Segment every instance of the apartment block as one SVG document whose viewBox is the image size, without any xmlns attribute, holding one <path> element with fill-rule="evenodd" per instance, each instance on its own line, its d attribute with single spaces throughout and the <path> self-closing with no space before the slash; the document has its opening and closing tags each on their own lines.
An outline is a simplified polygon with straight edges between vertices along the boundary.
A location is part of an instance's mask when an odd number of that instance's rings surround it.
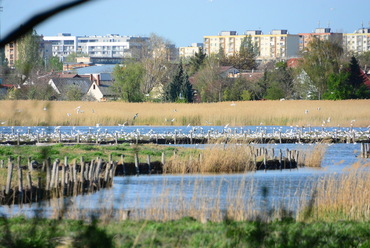
<svg viewBox="0 0 370 248">
<path fill-rule="evenodd" d="M 246 32 L 242 35 L 238 35 L 235 31 L 224 31 L 216 36 L 204 36 L 204 51 L 208 54 L 216 54 L 222 51 L 227 56 L 238 54 L 243 40 L 246 36 L 250 36 L 253 44 L 258 47 L 259 55 L 257 56 L 257 60 L 264 61 L 279 59 L 287 59 L 298 56 L 299 46 L 299 36 L 288 34 L 287 30 L 274 30 L 269 34 L 263 34 L 261 30 L 251 30 Z"/>
<path fill-rule="evenodd" d="M 141 37 L 121 36 L 117 34 L 111 34 L 104 36 L 73 36 L 68 33 L 61 33 L 56 36 L 45 36 L 43 41 L 48 41 L 52 43 L 52 52 L 54 56 L 60 57 L 62 61 L 66 57 L 72 53 L 77 53 L 84 54 L 91 57 L 106 58 L 116 58 L 131 57 L 132 53 L 135 48 L 141 48 L 145 42 L 147 42 L 149 38 L 145 37 Z"/>
<path fill-rule="evenodd" d="M 45 36 L 43 37 L 44 41 L 49 42 L 51 43 L 52 49 L 52 54 L 53 56 L 57 56 L 61 58 L 61 60 L 72 53 L 77 53 L 77 41 L 78 37 L 77 36 L 73 36 L 69 33 L 60 33 L 56 36 Z"/>
<path fill-rule="evenodd" d="M 370 28 L 361 28 L 351 33 L 347 33 L 343 34 L 343 45 L 344 49 L 348 52 L 361 53 L 365 52 L 370 51 Z"/>
<path fill-rule="evenodd" d="M 180 58 L 189 58 L 195 56 L 195 53 L 199 53 L 200 49 L 204 48 L 202 43 L 192 43 L 192 45 L 187 47 L 179 47 L 179 54 Z"/>
<path fill-rule="evenodd" d="M 7 44 L 6 44 L 4 48 L 5 52 L 5 57 L 8 61 L 8 65 L 10 68 L 14 68 L 16 60 L 19 58 L 17 41 L 13 41 Z M 41 58 L 45 61 L 45 60 L 49 59 L 52 55 L 51 47 L 51 43 L 43 41 L 43 37 L 42 36 L 38 36 L 39 42 L 39 49 Z"/>
<path fill-rule="evenodd" d="M 17 42 L 15 41 L 14 41 L 5 45 L 5 58 L 7 58 L 8 62 L 8 66 L 11 68 L 13 68 L 15 64 L 15 62 L 18 58 Z"/>
<path fill-rule="evenodd" d="M 316 28 L 314 32 L 312 33 L 300 33 L 299 36 L 300 37 L 299 44 L 299 50 L 302 51 L 306 48 L 309 42 L 314 38 L 316 38 L 322 40 L 327 40 L 333 42 L 337 42 L 338 44 L 342 44 L 343 42 L 343 34 L 341 33 L 333 33 L 331 32 L 331 28 Z"/>
</svg>

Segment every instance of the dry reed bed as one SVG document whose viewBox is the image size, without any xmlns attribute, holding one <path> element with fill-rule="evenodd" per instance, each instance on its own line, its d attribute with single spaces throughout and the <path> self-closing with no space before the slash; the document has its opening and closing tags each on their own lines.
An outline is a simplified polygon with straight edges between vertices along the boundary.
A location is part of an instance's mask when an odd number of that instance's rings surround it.
<svg viewBox="0 0 370 248">
<path fill-rule="evenodd" d="M 365 127 L 370 125 L 370 100 L 319 101 L 298 100 L 280 101 L 252 101 L 236 102 L 234 107 L 228 102 L 192 104 L 168 103 L 136 103 L 114 102 L 78 102 L 58 101 L 52 102 L 23 100 L 25 101 L 7 101 L 0 101 L 0 120 L 9 126 L 14 125 L 26 126 L 43 125 L 81 125 L 94 126 L 98 123 L 102 125 L 118 125 L 126 122 L 131 125 L 224 125 L 229 124 L 233 126 L 256 125 L 280 125 L 321 126 L 325 120 L 325 126 L 346 126 Z M 133 120 L 133 116 L 139 112 L 139 117 Z M 77 107 L 79 107 L 80 111 L 77 115 Z"/>
</svg>

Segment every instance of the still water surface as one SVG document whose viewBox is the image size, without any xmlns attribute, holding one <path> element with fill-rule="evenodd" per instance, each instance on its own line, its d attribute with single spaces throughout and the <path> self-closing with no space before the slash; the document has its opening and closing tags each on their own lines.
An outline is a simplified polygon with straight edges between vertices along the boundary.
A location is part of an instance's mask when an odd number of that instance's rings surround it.
<svg viewBox="0 0 370 248">
<path fill-rule="evenodd" d="M 246 200 L 245 205 L 246 207 L 251 199 L 258 201 L 262 199 L 262 188 L 268 189 L 268 200 L 272 206 L 289 206 L 293 209 L 305 188 L 309 193 L 310 186 L 321 178 L 327 175 L 346 173 L 345 169 L 357 162 L 365 163 L 364 159 L 359 159 L 360 144 L 329 144 L 326 150 L 321 169 L 302 168 L 293 170 L 261 171 L 241 174 L 191 175 L 157 175 L 122 177 L 115 177 L 113 187 L 109 189 L 104 189 L 94 194 L 74 197 L 69 199 L 72 209 L 98 210 L 107 208 L 118 209 L 145 209 L 157 204 L 168 208 L 175 209 L 181 207 L 204 205 L 203 207 L 211 208 L 217 203 L 220 209 L 225 210 L 230 202 L 241 197 Z M 34 209 L 42 209 L 43 214 L 48 215 L 52 213 L 53 209 L 58 206 L 45 202 L 40 205 L 34 204 L 21 207 L 17 206 L 10 207 L 6 206 L 0 207 L 0 214 L 12 215 L 21 213 L 32 216 Z M 310 148 L 311 144 L 284 144 L 270 145 L 255 145 L 278 149 L 292 149 L 301 150 Z M 184 145 L 190 147 L 204 148 L 200 145 Z"/>
</svg>

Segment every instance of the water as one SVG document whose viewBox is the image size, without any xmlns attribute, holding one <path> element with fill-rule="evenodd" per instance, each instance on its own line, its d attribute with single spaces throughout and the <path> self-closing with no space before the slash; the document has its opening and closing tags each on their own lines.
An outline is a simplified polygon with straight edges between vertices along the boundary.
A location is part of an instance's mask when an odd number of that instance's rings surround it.
<svg viewBox="0 0 370 248">
<path fill-rule="evenodd" d="M 0 214 L 12 215 L 21 213 L 32 216 L 35 210 L 41 210 L 47 216 L 52 214 L 53 209 L 62 207 L 64 202 L 69 202 L 71 209 L 88 210 L 100 210 L 108 208 L 119 210 L 124 209 L 128 210 L 147 209 L 155 206 L 176 211 L 202 206 L 204 208 L 212 208 L 216 205 L 224 211 L 234 202 L 242 201 L 245 208 L 250 207 L 258 208 L 265 204 L 267 199 L 270 207 L 288 206 L 294 211 L 302 194 L 306 194 L 307 200 L 309 197 L 310 187 L 321 178 L 328 175 L 346 173 L 346 168 L 357 162 L 363 163 L 367 162 L 359 158 L 360 144 L 329 144 L 326 150 L 321 169 L 303 168 L 291 170 L 273 171 L 260 171 L 242 174 L 194 175 L 159 175 L 123 177 L 115 177 L 113 187 L 109 189 L 104 189 L 94 194 L 74 197 L 64 201 L 60 200 L 24 206 L 0 207 Z M 312 144 L 263 144 L 255 146 L 261 146 L 278 149 L 303 150 L 312 148 Z M 182 129 L 187 127 L 119 127 L 128 131 L 139 129 L 146 131 L 150 128 L 160 132 L 170 132 Z M 204 148 L 204 145 L 183 145 L 189 147 Z M 92 127 L 77 127 L 81 130 L 88 130 Z M 264 189 L 267 189 L 267 198 L 263 196 Z M 65 127 L 67 132 L 73 129 L 73 127 Z M 33 132 L 43 127 L 34 127 Z M 203 127 L 204 131 L 213 127 Z M 118 127 L 112 127 L 113 131 Z M 259 127 L 248 127 L 252 129 Z"/>
</svg>

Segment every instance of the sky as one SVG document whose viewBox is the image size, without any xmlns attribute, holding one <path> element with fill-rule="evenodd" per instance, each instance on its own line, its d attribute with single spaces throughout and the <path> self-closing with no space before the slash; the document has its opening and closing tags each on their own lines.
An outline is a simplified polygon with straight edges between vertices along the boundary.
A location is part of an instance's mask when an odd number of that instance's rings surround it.
<svg viewBox="0 0 370 248">
<path fill-rule="evenodd" d="M 305 33 L 313 32 L 317 27 L 330 27 L 335 32 L 353 33 L 358 28 L 370 26 L 369 4 L 367 0 L 270 0 L 120 0 L 93 0 L 76 8 L 61 13 L 53 17 L 36 27 L 37 34 L 47 36 L 56 35 L 60 33 L 70 33 L 77 36 L 117 34 L 127 36 L 149 36 L 152 32 L 163 37 L 180 47 L 203 42 L 203 36 L 216 35 L 222 31 L 235 31 L 242 36 L 247 30 L 262 30 L 263 34 L 268 34 L 274 29 L 287 29 L 290 34 Z M 0 0 L 3 8 L 0 14 L 0 33 L 2 37 L 23 23 L 34 14 L 72 0 Z"/>
</svg>

